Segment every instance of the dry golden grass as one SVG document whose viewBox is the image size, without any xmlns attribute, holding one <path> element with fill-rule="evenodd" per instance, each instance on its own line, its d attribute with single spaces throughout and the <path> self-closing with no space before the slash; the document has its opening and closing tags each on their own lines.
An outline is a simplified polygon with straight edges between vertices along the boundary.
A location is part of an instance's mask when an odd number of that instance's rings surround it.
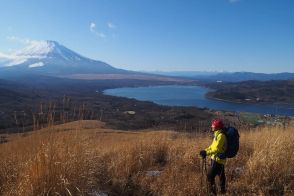
<svg viewBox="0 0 294 196">
<path fill-rule="evenodd" d="M 204 181 L 201 187 L 201 160 L 198 156 L 198 151 L 210 144 L 211 138 L 205 135 L 195 135 L 165 131 L 147 131 L 129 132 L 105 129 L 102 123 L 95 121 L 78 121 L 41 130 L 23 135 L 11 136 L 9 142 L 0 145 L 0 195 L 19 195 L 23 196 L 46 195 L 98 195 L 103 192 L 112 195 L 205 195 Z M 228 160 L 226 168 L 228 183 L 228 195 L 293 195 L 294 183 L 294 128 L 289 126 L 286 130 L 278 127 L 272 127 L 249 131 L 241 130 L 241 146 L 238 157 Z M 147 175 L 149 171 L 161 171 L 160 176 L 153 176 Z"/>
</svg>

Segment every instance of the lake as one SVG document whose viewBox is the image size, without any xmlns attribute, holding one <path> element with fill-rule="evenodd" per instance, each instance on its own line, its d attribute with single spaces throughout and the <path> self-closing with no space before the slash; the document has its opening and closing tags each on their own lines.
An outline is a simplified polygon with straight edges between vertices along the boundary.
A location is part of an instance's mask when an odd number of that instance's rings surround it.
<svg viewBox="0 0 294 196">
<path fill-rule="evenodd" d="M 198 86 L 190 86 L 172 85 L 167 86 L 156 86 L 146 87 L 126 88 L 108 89 L 104 91 L 104 94 L 115 96 L 125 97 L 130 98 L 134 98 L 138 100 L 147 101 L 151 101 L 158 104 L 162 105 L 173 106 L 194 106 L 202 108 L 206 107 L 211 109 L 220 110 L 239 112 L 251 112 L 265 114 L 270 114 L 283 115 L 294 116 L 294 105 L 286 105 L 264 104 L 258 104 L 236 103 L 222 101 L 210 99 L 205 98 L 205 94 L 211 90 L 204 87 Z"/>
</svg>

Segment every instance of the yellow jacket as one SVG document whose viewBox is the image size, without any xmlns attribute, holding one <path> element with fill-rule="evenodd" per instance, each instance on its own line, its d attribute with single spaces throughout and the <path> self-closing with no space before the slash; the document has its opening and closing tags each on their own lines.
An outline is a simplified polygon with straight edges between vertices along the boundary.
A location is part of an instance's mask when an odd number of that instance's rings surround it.
<svg viewBox="0 0 294 196">
<path fill-rule="evenodd" d="M 225 164 L 226 160 L 224 157 L 224 159 L 220 159 L 217 155 L 225 152 L 227 146 L 227 142 L 225 134 L 220 130 L 218 130 L 214 132 L 214 138 L 212 143 L 209 147 L 205 149 L 207 155 L 212 157 L 210 158 L 215 161 L 221 164 Z"/>
</svg>

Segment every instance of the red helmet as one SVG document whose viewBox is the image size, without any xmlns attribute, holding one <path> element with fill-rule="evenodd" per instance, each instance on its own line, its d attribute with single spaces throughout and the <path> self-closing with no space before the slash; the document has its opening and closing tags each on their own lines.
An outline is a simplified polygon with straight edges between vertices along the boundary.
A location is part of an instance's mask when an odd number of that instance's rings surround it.
<svg viewBox="0 0 294 196">
<path fill-rule="evenodd" d="M 213 119 L 211 125 L 212 128 L 221 129 L 225 126 L 224 125 L 222 121 L 223 120 L 217 119 Z"/>
</svg>

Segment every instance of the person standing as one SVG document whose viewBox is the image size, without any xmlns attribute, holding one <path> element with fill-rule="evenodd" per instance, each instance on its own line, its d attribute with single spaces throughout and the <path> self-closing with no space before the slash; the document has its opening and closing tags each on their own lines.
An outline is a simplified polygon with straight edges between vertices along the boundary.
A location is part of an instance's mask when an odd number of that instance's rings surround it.
<svg viewBox="0 0 294 196">
<path fill-rule="evenodd" d="M 215 195 L 216 195 L 215 177 L 218 175 L 220 179 L 220 190 L 222 194 L 226 194 L 226 183 L 225 168 L 226 158 L 225 154 L 227 146 L 227 140 L 226 136 L 224 132 L 224 125 L 221 119 L 213 119 L 211 125 L 211 129 L 214 133 L 214 137 L 212 143 L 209 147 L 204 150 L 200 150 L 200 156 L 205 160 L 206 156 L 210 156 L 211 158 L 211 165 L 207 173 L 208 185 L 210 194 Z"/>
</svg>

